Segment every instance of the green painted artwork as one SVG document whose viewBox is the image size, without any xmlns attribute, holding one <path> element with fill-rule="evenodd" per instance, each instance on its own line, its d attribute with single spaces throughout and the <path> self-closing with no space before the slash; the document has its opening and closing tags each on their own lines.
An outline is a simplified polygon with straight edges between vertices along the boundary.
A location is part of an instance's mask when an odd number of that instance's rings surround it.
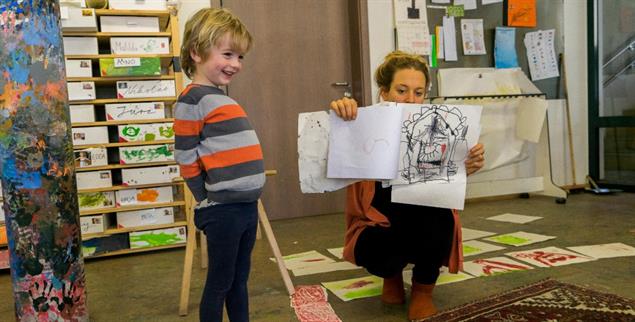
<svg viewBox="0 0 635 322">
<path fill-rule="evenodd" d="M 110 207 L 114 205 L 114 199 L 111 192 L 98 192 L 94 193 L 78 193 L 78 201 L 80 209 L 90 209 L 97 208 Z"/>
<path fill-rule="evenodd" d="M 185 237 L 184 228 L 175 228 L 151 231 L 136 232 L 130 233 L 130 247 L 133 249 L 138 248 L 153 247 L 178 244 L 187 242 Z"/>
<path fill-rule="evenodd" d="M 510 235 L 499 235 L 501 236 L 497 236 L 488 238 L 488 240 L 490 240 L 504 244 L 511 245 L 520 245 L 525 244 L 529 242 L 531 242 L 531 240 L 514 236 Z"/>
<path fill-rule="evenodd" d="M 155 123 L 153 124 L 137 124 L 121 125 L 118 127 L 119 137 L 119 142 L 132 142 L 143 141 L 166 140 L 174 139 L 173 123 Z"/>
<path fill-rule="evenodd" d="M 481 250 L 482 249 L 478 248 L 463 244 L 463 255 L 466 256 L 470 254 L 475 253 L 481 251 Z"/>
<path fill-rule="evenodd" d="M 161 62 L 159 57 L 149 57 L 147 58 L 100 58 L 100 70 L 101 76 L 156 76 L 161 75 Z M 117 66 L 123 66 L 121 67 L 115 67 L 117 59 Z"/>
<path fill-rule="evenodd" d="M 344 301 L 348 301 L 356 299 L 371 297 L 380 295 L 382 291 L 382 285 L 383 279 L 376 276 L 366 276 L 368 277 L 356 278 L 347 280 L 332 282 L 326 282 L 321 284 L 328 289 L 341 299 Z"/>
<path fill-rule="evenodd" d="M 438 285 L 447 284 L 461 281 L 472 278 L 472 276 L 460 272 L 457 274 L 443 274 L 439 275 L 438 280 L 437 278 L 436 285 Z"/>
<path fill-rule="evenodd" d="M 455 6 L 447 6 L 446 12 L 448 16 L 455 17 L 463 17 L 464 15 L 464 6 L 462 5 L 457 5 Z"/>
<path fill-rule="evenodd" d="M 174 161 L 174 144 L 164 144 L 162 145 L 135 146 L 131 147 L 122 147 L 119 149 L 120 155 L 120 164 L 129 164 L 151 162 Z"/>
</svg>

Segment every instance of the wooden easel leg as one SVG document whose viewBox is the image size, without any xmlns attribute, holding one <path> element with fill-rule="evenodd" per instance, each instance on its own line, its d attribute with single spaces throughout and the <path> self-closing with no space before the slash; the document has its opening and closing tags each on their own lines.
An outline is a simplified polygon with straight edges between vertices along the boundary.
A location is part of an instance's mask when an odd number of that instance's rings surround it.
<svg viewBox="0 0 635 322">
<path fill-rule="evenodd" d="M 209 262 L 206 235 L 202 232 L 200 232 L 200 240 L 201 264 L 201 268 L 205 269 L 206 268 L 208 267 L 208 260 Z"/>
<path fill-rule="evenodd" d="M 294 294 L 295 290 L 289 274 L 287 269 L 285 265 L 278 245 L 272 230 L 264 207 L 261 200 L 259 198 L 258 203 L 258 211 L 260 222 L 276 259 L 277 264 L 283 279 L 286 288 L 290 296 Z"/>
<path fill-rule="evenodd" d="M 190 290 L 192 269 L 194 253 L 196 248 L 196 228 L 194 224 L 193 206 L 193 197 L 191 198 L 186 198 L 186 217 L 188 230 L 186 244 L 184 266 L 180 298 L 179 311 L 179 316 L 184 316 L 188 314 L 188 310 Z"/>
</svg>

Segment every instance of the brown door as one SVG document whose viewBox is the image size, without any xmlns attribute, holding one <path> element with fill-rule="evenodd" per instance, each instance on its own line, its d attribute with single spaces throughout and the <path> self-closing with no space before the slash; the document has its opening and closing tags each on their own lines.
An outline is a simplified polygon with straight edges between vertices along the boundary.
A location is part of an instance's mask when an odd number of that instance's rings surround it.
<svg viewBox="0 0 635 322">
<path fill-rule="evenodd" d="M 223 0 L 221 5 L 238 15 L 248 28 L 255 40 L 255 45 L 245 58 L 242 72 L 233 80 L 228 89 L 229 95 L 243 105 L 260 138 L 264 153 L 266 169 L 276 169 L 279 174 L 268 178 L 262 199 L 270 218 L 287 218 L 339 212 L 344 210 L 344 191 L 322 194 L 302 194 L 299 187 L 297 141 L 298 113 L 327 110 L 330 101 L 343 96 L 346 87 L 331 85 L 344 82 L 352 83 L 348 0 L 317 1 L 313 0 Z"/>
</svg>

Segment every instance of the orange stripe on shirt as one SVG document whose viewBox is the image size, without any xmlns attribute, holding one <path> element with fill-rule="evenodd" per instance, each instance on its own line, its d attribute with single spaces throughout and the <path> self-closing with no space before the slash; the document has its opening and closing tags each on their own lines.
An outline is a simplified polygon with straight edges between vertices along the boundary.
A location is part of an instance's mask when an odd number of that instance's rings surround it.
<svg viewBox="0 0 635 322">
<path fill-rule="evenodd" d="M 206 171 L 215 168 L 219 168 L 226 167 L 255 160 L 259 160 L 263 158 L 261 148 L 259 144 L 233 149 L 218 152 L 210 155 L 202 156 L 201 159 Z"/>
<path fill-rule="evenodd" d="M 184 96 L 193 88 L 198 87 L 200 87 L 194 84 L 190 84 L 181 92 L 180 96 Z"/>
<path fill-rule="evenodd" d="M 201 172 L 201 168 L 199 162 L 195 162 L 191 164 L 180 164 L 180 175 L 185 179 L 194 177 L 198 176 Z"/>
<path fill-rule="evenodd" d="M 177 136 L 198 136 L 202 128 L 202 122 L 197 120 L 198 121 L 175 119 L 173 126 L 174 131 Z"/>
<path fill-rule="evenodd" d="M 221 106 L 215 109 L 206 115 L 204 119 L 205 123 L 214 123 L 236 118 L 243 117 L 247 116 L 244 110 L 239 105 L 233 104 L 231 105 L 227 105 Z"/>
</svg>

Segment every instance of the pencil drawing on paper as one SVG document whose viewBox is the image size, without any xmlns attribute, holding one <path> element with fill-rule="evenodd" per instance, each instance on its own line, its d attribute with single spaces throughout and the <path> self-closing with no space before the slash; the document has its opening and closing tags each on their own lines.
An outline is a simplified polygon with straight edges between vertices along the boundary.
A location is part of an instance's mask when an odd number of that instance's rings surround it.
<svg viewBox="0 0 635 322">
<path fill-rule="evenodd" d="M 466 156 L 456 154 L 457 148 L 461 147 L 462 151 L 467 151 L 466 135 L 468 131 L 467 118 L 456 108 L 443 105 L 421 105 L 416 112 L 409 113 L 402 123 L 402 147 L 405 143 L 405 152 L 401 161 L 400 171 L 399 175 L 405 180 L 410 183 L 439 181 L 444 182 L 450 182 L 457 173 Z"/>
</svg>

